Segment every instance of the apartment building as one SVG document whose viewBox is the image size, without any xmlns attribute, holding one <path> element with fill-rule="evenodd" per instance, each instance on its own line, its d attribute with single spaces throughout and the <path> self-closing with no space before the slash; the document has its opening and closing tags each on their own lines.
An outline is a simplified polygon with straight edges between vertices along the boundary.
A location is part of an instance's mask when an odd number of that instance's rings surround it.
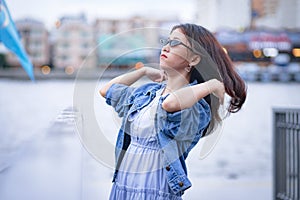
<svg viewBox="0 0 300 200">
<path fill-rule="evenodd" d="M 168 35 L 170 28 L 167 33 L 164 28 L 165 24 L 173 23 L 177 20 L 173 18 L 165 19 L 159 19 L 144 17 L 132 17 L 125 19 L 96 19 L 94 25 L 94 30 L 95 40 L 97 44 L 97 54 L 99 66 L 104 67 L 110 66 L 111 67 L 122 66 L 123 65 L 127 67 L 133 65 L 138 62 L 151 63 L 158 63 L 158 57 L 160 49 L 159 39 L 164 35 Z"/>
<path fill-rule="evenodd" d="M 16 22 L 17 28 L 22 36 L 22 41 L 35 67 L 40 67 L 44 65 L 49 65 L 57 69 L 69 70 L 72 72 L 82 67 L 88 68 L 105 67 L 111 66 L 114 67 L 129 67 L 134 65 L 138 62 L 158 64 L 159 58 L 160 47 L 159 38 L 168 36 L 170 29 L 170 25 L 177 22 L 173 17 L 162 19 L 150 17 L 134 17 L 122 19 L 107 19 L 103 18 L 94 20 L 91 24 L 83 13 L 78 15 L 61 17 L 56 23 L 56 27 L 51 30 L 49 34 L 42 23 L 35 20 L 24 19 Z M 19 66 L 17 58 L 10 52 L 6 59 L 11 66 Z"/>
<path fill-rule="evenodd" d="M 278 28 L 293 29 L 300 28 L 300 0 L 252 0 L 252 16 L 254 28 L 264 27 L 273 28 Z"/>
<path fill-rule="evenodd" d="M 65 16 L 59 19 L 56 23 L 56 29 L 51 32 L 53 35 L 52 42 L 53 40 L 53 47 L 52 51 L 53 53 L 52 57 L 54 66 L 60 69 L 71 68 L 75 70 L 81 67 L 91 68 L 95 68 L 97 65 L 96 54 L 92 51 L 95 47 L 93 33 L 93 28 L 87 21 L 85 15 L 80 15 L 76 16 Z"/>
<path fill-rule="evenodd" d="M 28 55 L 34 66 L 35 67 L 39 67 L 43 65 L 48 65 L 50 61 L 48 37 L 49 36 L 48 32 L 43 23 L 37 20 L 33 19 L 26 18 L 24 19 L 18 20 L 15 22 L 16 28 L 17 28 L 21 38 L 21 41 Z M 7 52 L 6 59 L 7 63 L 11 66 L 19 66 L 21 65 L 17 57 L 11 52 Z"/>
<path fill-rule="evenodd" d="M 238 0 L 196 0 L 196 7 L 197 7 L 195 15 L 196 17 L 196 23 L 200 24 L 214 32 L 223 29 L 243 30 L 249 28 L 256 28 L 295 29 L 300 28 L 300 0 L 246 0 L 242 1 Z"/>
</svg>

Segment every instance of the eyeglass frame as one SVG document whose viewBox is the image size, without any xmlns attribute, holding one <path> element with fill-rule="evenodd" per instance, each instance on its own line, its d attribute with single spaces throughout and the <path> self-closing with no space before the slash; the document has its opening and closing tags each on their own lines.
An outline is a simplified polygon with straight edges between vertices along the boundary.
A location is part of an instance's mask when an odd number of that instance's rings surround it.
<svg viewBox="0 0 300 200">
<path fill-rule="evenodd" d="M 169 47 L 174 47 L 179 45 L 183 45 L 184 46 L 194 53 L 196 52 L 193 50 L 193 49 L 182 42 L 178 40 L 174 39 L 160 39 L 160 43 L 164 46 L 166 46 L 168 44 L 171 46 Z M 178 43 L 172 45 L 171 43 L 174 41 Z"/>
</svg>

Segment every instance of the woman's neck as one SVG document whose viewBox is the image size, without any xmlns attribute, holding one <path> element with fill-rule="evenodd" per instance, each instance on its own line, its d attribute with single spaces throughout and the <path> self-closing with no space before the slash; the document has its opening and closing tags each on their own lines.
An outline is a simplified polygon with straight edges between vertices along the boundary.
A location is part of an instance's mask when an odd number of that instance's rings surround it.
<svg viewBox="0 0 300 200">
<path fill-rule="evenodd" d="M 181 88 L 189 83 L 188 79 L 189 78 L 182 75 L 178 75 L 176 76 L 168 76 L 168 78 L 166 88 L 164 93 L 169 93 L 177 90 Z"/>
</svg>

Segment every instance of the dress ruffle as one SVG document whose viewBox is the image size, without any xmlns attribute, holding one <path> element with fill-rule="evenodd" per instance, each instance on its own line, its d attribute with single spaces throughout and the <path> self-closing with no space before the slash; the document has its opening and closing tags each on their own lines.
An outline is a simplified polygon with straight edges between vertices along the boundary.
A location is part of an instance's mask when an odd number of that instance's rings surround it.
<svg viewBox="0 0 300 200">
<path fill-rule="evenodd" d="M 114 182 L 111 192 L 110 196 L 110 200 L 181 200 L 183 199 L 179 196 L 173 194 L 167 193 L 153 189 L 140 189 L 130 188 L 126 186 L 117 185 L 119 184 Z"/>
</svg>

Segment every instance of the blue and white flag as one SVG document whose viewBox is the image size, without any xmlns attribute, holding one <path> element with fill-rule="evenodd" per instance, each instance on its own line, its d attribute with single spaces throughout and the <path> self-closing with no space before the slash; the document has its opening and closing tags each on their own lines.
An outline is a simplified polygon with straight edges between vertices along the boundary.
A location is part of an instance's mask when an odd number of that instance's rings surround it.
<svg viewBox="0 0 300 200">
<path fill-rule="evenodd" d="M 27 73 L 30 79 L 34 80 L 33 66 L 27 55 L 21 42 L 17 30 L 9 12 L 9 11 L 5 2 L 5 0 L 0 0 L 0 42 L 1 42 L 10 50 L 16 54 L 22 66 Z"/>
</svg>

